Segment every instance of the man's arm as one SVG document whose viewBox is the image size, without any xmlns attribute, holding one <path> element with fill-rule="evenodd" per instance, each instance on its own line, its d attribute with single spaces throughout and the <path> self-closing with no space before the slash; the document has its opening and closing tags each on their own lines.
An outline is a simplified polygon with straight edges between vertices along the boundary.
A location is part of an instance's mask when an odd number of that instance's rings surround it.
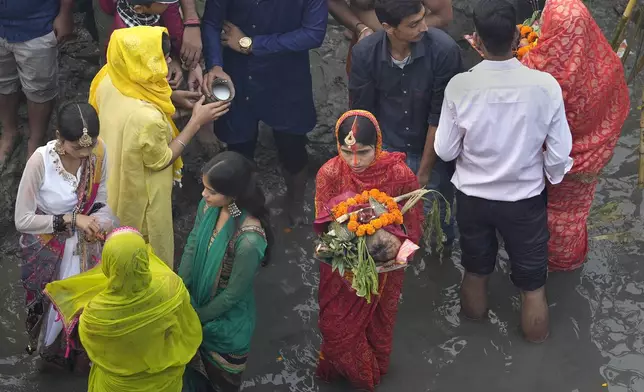
<svg viewBox="0 0 644 392">
<path fill-rule="evenodd" d="M 201 31 L 199 24 L 199 16 L 196 10 L 195 0 L 180 0 L 181 9 L 183 16 L 183 22 L 189 25 L 185 26 L 182 26 L 183 30 L 182 36 L 181 57 L 187 67 L 192 68 L 196 67 L 201 59 L 203 46 L 202 44 Z"/>
<path fill-rule="evenodd" d="M 572 167 L 574 161 L 570 157 L 572 146 L 572 137 L 567 120 L 565 110 L 561 89 L 559 87 L 558 97 L 555 110 L 545 142 L 546 150 L 543 152 L 544 156 L 544 171 L 550 183 L 557 184 L 561 182 L 566 174 Z"/>
<path fill-rule="evenodd" d="M 451 161 L 457 158 L 460 154 L 462 150 L 462 144 L 463 134 L 462 129 L 458 126 L 454 103 L 449 98 L 446 90 L 446 95 L 444 100 L 438 127 L 435 132 L 434 148 L 436 155 L 444 161 Z"/>
<path fill-rule="evenodd" d="M 184 20 L 199 19 L 199 16 L 196 9 L 195 0 L 180 0 L 180 5 Z"/>
<path fill-rule="evenodd" d="M 359 109 L 366 110 L 377 116 L 376 105 L 376 93 L 375 82 L 372 77 L 372 65 L 368 53 L 363 46 L 354 46 L 352 50 L 352 60 L 349 77 L 349 83 L 348 87 L 349 93 L 349 101 L 352 109 Z"/>
<path fill-rule="evenodd" d="M 223 67 L 223 60 L 221 38 L 221 32 L 229 0 L 206 0 L 206 4 L 203 17 L 202 31 L 203 51 L 207 71 L 216 66 Z"/>
<path fill-rule="evenodd" d="M 435 135 L 440 119 L 444 96 L 446 86 L 454 75 L 458 74 L 463 69 L 460 50 L 459 46 L 453 41 L 452 44 L 447 50 L 435 57 L 438 64 L 434 70 L 434 79 L 432 87 L 432 97 L 430 105 L 430 113 L 428 117 L 428 130 L 418 173 L 417 173 L 419 180 L 421 186 L 425 186 L 429 180 L 434 165 L 436 161 L 436 153 L 434 149 Z M 428 181 L 423 183 L 426 179 Z"/>
<path fill-rule="evenodd" d="M 351 9 L 345 0 L 328 0 L 328 8 L 329 12 L 334 18 L 348 29 L 352 31 L 357 35 L 358 35 L 360 31 L 358 27 L 362 28 L 366 26 L 357 16 Z"/>
<path fill-rule="evenodd" d="M 321 46 L 325 37 L 328 18 L 328 9 L 327 0 L 308 0 L 306 8 L 303 13 L 301 28 L 282 34 L 259 35 L 252 37 L 252 55 L 259 56 L 284 52 L 294 52 L 305 51 L 316 48 Z"/>
<path fill-rule="evenodd" d="M 452 21 L 453 17 L 452 0 L 423 0 L 425 7 L 430 11 L 426 17 L 426 21 L 429 27 L 445 28 Z"/>
</svg>

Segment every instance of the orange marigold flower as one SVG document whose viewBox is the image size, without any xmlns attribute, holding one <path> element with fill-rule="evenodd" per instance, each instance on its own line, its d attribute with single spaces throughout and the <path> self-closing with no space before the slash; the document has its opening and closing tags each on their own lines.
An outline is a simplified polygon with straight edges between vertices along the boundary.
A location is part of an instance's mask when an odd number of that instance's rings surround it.
<svg viewBox="0 0 644 392">
<path fill-rule="evenodd" d="M 363 191 L 361 195 L 364 198 L 362 199 L 367 199 L 368 201 L 369 196 L 370 198 L 369 191 Z"/>
<path fill-rule="evenodd" d="M 532 27 L 523 25 L 520 30 L 520 33 L 522 37 L 526 37 L 533 31 Z"/>
<path fill-rule="evenodd" d="M 347 226 L 348 230 L 352 232 L 356 232 L 358 229 L 359 225 L 357 221 L 353 221 L 353 220 L 349 222 Z"/>
<path fill-rule="evenodd" d="M 372 235 L 374 234 L 376 230 L 371 224 L 367 224 L 366 227 L 366 234 L 368 235 Z"/>
<path fill-rule="evenodd" d="M 380 191 L 376 189 L 373 189 L 369 191 L 369 195 L 374 198 L 377 198 L 381 193 Z"/>
<path fill-rule="evenodd" d="M 356 233 L 356 235 L 359 237 L 361 237 L 365 235 L 366 231 L 365 225 L 361 225 L 357 228 Z"/>
<path fill-rule="evenodd" d="M 517 56 L 520 60 L 530 49 L 530 47 L 529 46 L 525 46 L 520 48 L 517 50 Z"/>
<path fill-rule="evenodd" d="M 358 220 L 358 214 L 354 213 L 350 215 L 350 221 L 357 222 Z"/>
<path fill-rule="evenodd" d="M 386 205 L 388 198 L 385 196 L 381 194 L 375 199 L 381 204 Z"/>
<path fill-rule="evenodd" d="M 403 224 L 403 216 L 401 215 L 397 215 L 395 219 L 395 223 L 400 225 Z"/>
<path fill-rule="evenodd" d="M 358 203 L 357 202 L 354 198 L 350 198 L 346 200 L 347 207 L 348 206 L 354 206 Z"/>
<path fill-rule="evenodd" d="M 376 229 L 379 229 L 383 227 L 383 221 L 379 218 L 377 218 L 371 221 L 371 225 Z"/>
<path fill-rule="evenodd" d="M 538 37 L 538 35 L 537 33 L 533 31 L 534 32 L 529 33 L 527 38 L 529 43 L 531 43 L 535 42 Z"/>
</svg>

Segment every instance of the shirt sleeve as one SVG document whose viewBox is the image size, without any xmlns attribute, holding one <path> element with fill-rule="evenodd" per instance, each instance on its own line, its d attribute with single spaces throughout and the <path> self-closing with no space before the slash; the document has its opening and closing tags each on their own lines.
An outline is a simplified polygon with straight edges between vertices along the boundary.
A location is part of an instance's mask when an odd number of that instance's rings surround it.
<svg viewBox="0 0 644 392">
<path fill-rule="evenodd" d="M 103 12 L 104 12 L 109 15 L 115 15 L 116 11 L 116 0 L 99 0 L 99 5 Z"/>
<path fill-rule="evenodd" d="M 226 17 L 228 4 L 230 0 L 206 0 L 205 10 L 202 19 L 202 25 L 201 27 L 204 59 L 206 64 L 206 72 L 216 66 L 223 67 L 223 60 L 221 40 L 221 32 L 225 15 Z"/>
<path fill-rule="evenodd" d="M 432 97 L 430 105 L 430 112 L 428 118 L 428 124 L 431 126 L 438 126 L 442 108 L 445 89 L 452 77 L 461 72 L 463 67 L 460 48 L 455 42 L 445 51 L 439 53 L 439 57 L 435 58 L 437 65 L 434 71 L 434 78 L 432 86 Z"/>
<path fill-rule="evenodd" d="M 44 179 L 44 173 L 45 169 L 44 162 L 44 158 L 40 152 L 35 152 L 30 158 L 26 164 L 18 189 L 16 200 L 15 214 L 14 218 L 17 231 L 28 234 L 46 234 L 53 233 L 53 215 L 36 215 L 37 205 L 37 198 Z"/>
<path fill-rule="evenodd" d="M 259 35 L 252 37 L 253 42 L 252 47 L 252 54 L 258 56 L 266 55 L 284 52 L 295 52 L 304 51 L 320 47 L 323 43 L 326 32 L 328 17 L 328 5 L 327 0 L 307 0 L 307 5 L 303 13 L 301 27 L 295 30 L 285 33 L 279 34 Z"/>
<path fill-rule="evenodd" d="M 179 58 L 181 50 L 184 30 L 182 16 L 181 18 L 179 3 L 168 5 L 168 8 L 161 14 L 161 23 L 167 28 L 171 41 L 171 53 L 177 58 Z"/>
<path fill-rule="evenodd" d="M 462 150 L 462 142 L 464 134 L 457 122 L 457 117 L 455 105 L 449 98 L 446 92 L 441 111 L 438 125 L 435 137 L 434 148 L 437 155 L 444 161 L 448 162 L 456 159 Z"/>
<path fill-rule="evenodd" d="M 134 123 L 131 129 L 138 129 L 138 140 L 144 165 L 151 170 L 158 171 L 162 170 L 168 166 L 172 159 L 172 151 L 169 146 L 168 137 L 168 124 L 161 114 L 150 108 L 148 116 L 148 111 L 135 113 L 136 119 L 129 120 Z"/>
<path fill-rule="evenodd" d="M 349 91 L 349 100 L 352 109 L 359 109 L 366 110 L 372 113 L 376 113 L 376 88 L 375 81 L 371 75 L 373 65 L 369 63 L 368 52 L 364 48 L 354 45 L 351 56 L 351 63 L 348 87 Z"/>
<path fill-rule="evenodd" d="M 202 323 L 206 323 L 218 317 L 230 309 L 238 302 L 245 297 L 252 287 L 257 269 L 263 259 L 266 247 L 266 242 L 262 236 L 256 233 L 248 232 L 241 235 L 236 243 L 233 267 L 230 278 L 228 282 L 228 286 L 207 305 L 196 310 Z"/>
<path fill-rule="evenodd" d="M 544 161 L 544 168 L 545 174 L 550 183 L 557 184 L 561 182 L 566 174 L 573 167 L 573 160 L 570 156 L 572 148 L 572 137 L 567 120 L 561 88 L 559 86 L 558 91 L 558 96 L 555 102 L 555 110 L 545 142 Z"/>
</svg>

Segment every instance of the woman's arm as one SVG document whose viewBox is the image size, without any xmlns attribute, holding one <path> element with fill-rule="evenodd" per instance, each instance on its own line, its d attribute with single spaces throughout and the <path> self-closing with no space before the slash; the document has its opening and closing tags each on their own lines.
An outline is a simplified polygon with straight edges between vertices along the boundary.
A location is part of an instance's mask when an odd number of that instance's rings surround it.
<svg viewBox="0 0 644 392">
<path fill-rule="evenodd" d="M 49 234 L 54 232 L 53 225 L 53 215 L 41 215 L 36 213 L 37 207 L 37 198 L 44 179 L 45 166 L 44 165 L 44 158 L 40 152 L 35 152 L 28 161 L 24 170 L 19 186 L 17 194 L 14 219 L 17 232 L 29 234 Z"/>
<path fill-rule="evenodd" d="M 235 252 L 233 268 L 231 274 L 227 287 L 207 305 L 197 309 L 196 310 L 202 323 L 206 323 L 213 320 L 232 308 L 238 302 L 251 290 L 256 272 L 263 259 L 265 250 L 267 245 L 265 239 L 257 233 L 253 232 L 246 232 L 239 237 L 235 246 Z"/>
</svg>

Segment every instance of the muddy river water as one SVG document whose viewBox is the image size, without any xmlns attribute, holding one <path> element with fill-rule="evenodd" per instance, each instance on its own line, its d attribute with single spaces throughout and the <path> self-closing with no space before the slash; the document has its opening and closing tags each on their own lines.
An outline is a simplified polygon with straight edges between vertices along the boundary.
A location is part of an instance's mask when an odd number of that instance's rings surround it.
<svg viewBox="0 0 644 392">
<path fill-rule="evenodd" d="M 458 246 L 442 258 L 424 254 L 407 272 L 396 328 L 391 368 L 378 390 L 382 392 L 406 391 L 559 392 L 644 392 L 644 269 L 641 261 L 644 253 L 643 197 L 637 186 L 637 149 L 639 142 L 638 123 L 634 113 L 626 124 L 612 160 L 601 178 L 590 221 L 590 252 L 586 264 L 576 272 L 550 274 L 548 284 L 552 330 L 550 339 L 542 345 L 527 344 L 518 336 L 519 298 L 508 277 L 507 254 L 501 251 L 498 266 L 490 287 L 490 319 L 482 324 L 459 318 L 458 289 L 462 271 Z M 273 164 L 262 164 L 263 187 L 270 194 L 274 228 L 278 236 L 273 263 L 260 270 L 256 282 L 258 320 L 243 390 L 251 392 L 306 392 L 351 391 L 345 383 L 326 385 L 314 378 L 320 340 L 317 324 L 317 298 L 318 266 L 312 258 L 313 233 L 310 227 L 286 232 L 283 212 L 280 207 L 283 186 Z M 25 353 L 23 293 L 19 280 L 18 238 L 12 227 L 6 227 L 0 245 L 0 392 L 86 392 L 86 377 L 38 370 L 38 359 Z M 175 223 L 178 249 L 191 226 L 200 191 L 198 183 L 189 179 L 177 195 Z M 337 92 L 328 95 L 321 89 L 315 100 L 339 102 L 334 109 L 319 109 L 320 118 L 330 124 L 337 118 L 339 106 L 346 105 L 346 97 Z M 322 59 L 341 56 L 347 48 L 345 42 L 319 54 Z M 328 86 L 342 74 L 341 67 L 324 70 Z M 307 210 L 312 214 L 313 183 L 307 191 Z"/>
</svg>

